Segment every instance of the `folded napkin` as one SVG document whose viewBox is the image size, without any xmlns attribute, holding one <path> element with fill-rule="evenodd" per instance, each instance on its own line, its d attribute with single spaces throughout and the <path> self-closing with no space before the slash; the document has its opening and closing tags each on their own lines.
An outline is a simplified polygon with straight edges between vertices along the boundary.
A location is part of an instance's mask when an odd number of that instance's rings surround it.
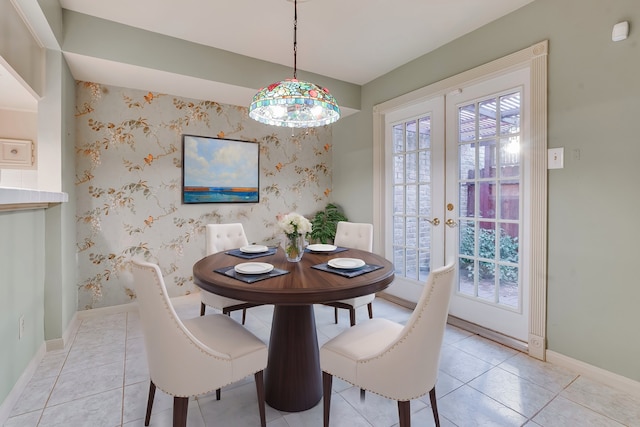
<svg viewBox="0 0 640 427">
<path fill-rule="evenodd" d="M 370 264 L 366 264 L 362 267 L 357 269 L 343 269 L 335 268 L 330 266 L 326 263 L 323 263 L 312 266 L 312 268 L 340 275 L 346 277 L 350 278 L 354 277 L 373 271 L 383 268 L 383 266 Z"/>
<path fill-rule="evenodd" d="M 305 252 L 307 252 L 317 254 L 333 254 L 345 251 L 349 250 L 347 249 L 349 248 L 341 247 L 337 247 L 335 250 L 331 251 L 313 251 L 307 248 L 306 247 Z"/>
<path fill-rule="evenodd" d="M 277 252 L 277 248 L 269 248 L 266 252 L 251 253 L 247 253 L 243 252 L 239 249 L 235 249 L 231 250 L 225 252 L 226 254 L 234 256 L 245 259 L 253 259 L 273 255 Z"/>
<path fill-rule="evenodd" d="M 275 268 L 271 271 L 267 273 L 261 274 L 245 274 L 237 273 L 234 268 L 236 266 L 231 266 L 213 270 L 216 272 L 236 279 L 242 281 L 246 283 L 253 283 L 262 280 L 270 278 L 275 277 L 289 273 L 289 271 Z"/>
</svg>

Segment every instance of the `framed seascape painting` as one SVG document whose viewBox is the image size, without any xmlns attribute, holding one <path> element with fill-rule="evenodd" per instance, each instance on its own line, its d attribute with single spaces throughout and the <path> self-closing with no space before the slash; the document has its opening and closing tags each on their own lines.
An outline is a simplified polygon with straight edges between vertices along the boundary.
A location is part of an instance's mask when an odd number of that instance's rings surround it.
<svg viewBox="0 0 640 427">
<path fill-rule="evenodd" d="M 182 200 L 183 204 L 194 203 L 259 203 L 259 143 L 222 138 L 188 135 L 183 135 L 182 190 Z"/>
</svg>

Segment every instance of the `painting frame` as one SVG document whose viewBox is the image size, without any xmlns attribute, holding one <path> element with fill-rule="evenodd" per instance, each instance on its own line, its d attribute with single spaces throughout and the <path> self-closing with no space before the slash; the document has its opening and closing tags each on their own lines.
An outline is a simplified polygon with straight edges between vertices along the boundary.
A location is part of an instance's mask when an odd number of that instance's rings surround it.
<svg viewBox="0 0 640 427">
<path fill-rule="evenodd" d="M 218 203 L 260 203 L 260 178 L 259 167 L 260 151 L 258 142 L 207 136 L 183 134 L 182 139 L 183 158 L 182 163 L 182 204 Z"/>
</svg>

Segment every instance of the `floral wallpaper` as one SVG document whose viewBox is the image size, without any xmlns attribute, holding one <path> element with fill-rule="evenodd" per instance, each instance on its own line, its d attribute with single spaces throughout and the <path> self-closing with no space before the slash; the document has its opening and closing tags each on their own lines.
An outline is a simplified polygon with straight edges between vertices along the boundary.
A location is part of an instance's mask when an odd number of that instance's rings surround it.
<svg viewBox="0 0 640 427">
<path fill-rule="evenodd" d="M 279 240 L 282 232 L 277 225 L 277 216 L 295 211 L 309 218 L 328 203 L 331 191 L 331 127 L 295 129 L 267 126 L 250 119 L 246 107 L 219 104 L 209 100 L 197 100 L 85 82 L 77 82 L 76 117 L 76 154 L 78 286 L 78 310 L 129 303 L 136 298 L 128 264 L 132 258 L 143 258 L 160 265 L 170 296 L 186 295 L 198 289 L 192 280 L 192 265 L 205 255 L 204 230 L 207 223 L 242 222 L 250 242 L 269 243 Z M 181 204 L 182 160 L 182 134 L 213 136 L 250 141 L 260 145 L 260 203 L 214 204 Z"/>
</svg>

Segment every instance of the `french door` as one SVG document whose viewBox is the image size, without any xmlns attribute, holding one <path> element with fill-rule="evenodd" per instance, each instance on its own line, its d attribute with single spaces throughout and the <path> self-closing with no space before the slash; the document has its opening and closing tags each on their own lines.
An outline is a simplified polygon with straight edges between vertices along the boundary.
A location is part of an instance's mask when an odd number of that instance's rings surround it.
<svg viewBox="0 0 640 427">
<path fill-rule="evenodd" d="M 416 302 L 428 271 L 455 259 L 458 269 L 449 315 L 528 345 L 530 355 L 544 359 L 546 237 L 546 41 L 517 53 L 376 106 L 374 112 L 374 248 L 395 263 L 396 279 L 386 292 L 393 299 Z"/>
<path fill-rule="evenodd" d="M 528 258 L 527 252 L 529 223 L 527 215 L 531 191 L 523 172 L 529 167 L 526 154 L 529 136 L 527 110 L 522 107 L 529 96 L 528 83 L 528 70 L 518 70 L 481 83 L 465 87 L 447 97 L 446 107 L 446 202 L 450 216 L 445 222 L 447 229 L 444 246 L 448 257 L 456 260 L 458 268 L 456 287 L 450 306 L 451 315 L 522 342 L 528 342 L 529 301 Z"/>
</svg>

